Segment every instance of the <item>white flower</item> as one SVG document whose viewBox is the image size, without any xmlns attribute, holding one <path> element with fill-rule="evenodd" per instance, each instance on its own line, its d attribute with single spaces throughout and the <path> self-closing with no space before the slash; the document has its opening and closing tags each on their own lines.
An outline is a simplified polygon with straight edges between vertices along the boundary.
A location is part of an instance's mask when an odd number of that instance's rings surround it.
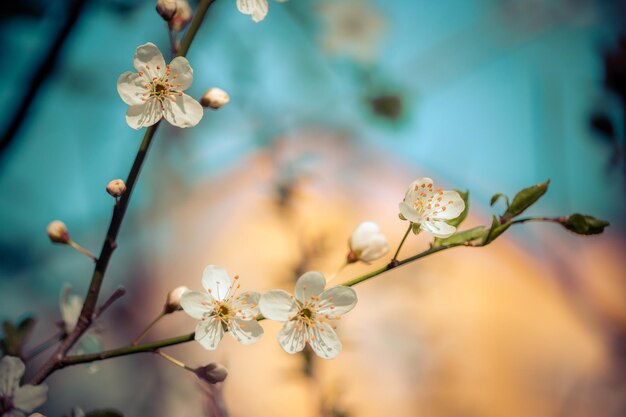
<svg viewBox="0 0 626 417">
<path fill-rule="evenodd" d="M 307 341 L 316 354 L 323 358 L 330 359 L 336 357 L 341 350 L 342 346 L 334 329 L 327 321 L 332 320 L 339 320 L 340 316 L 352 310 L 357 302 L 357 294 L 352 288 L 344 286 L 335 286 L 324 291 L 326 280 L 320 272 L 307 272 L 298 279 L 295 288 L 295 297 L 283 290 L 272 290 L 262 295 L 259 306 L 262 314 L 267 318 L 285 323 L 282 329 L 277 336 L 279 343 L 286 352 L 292 354 L 303 350 Z"/>
<path fill-rule="evenodd" d="M 268 12 L 268 0 L 237 0 L 237 6 L 239 11 L 244 14 L 251 15 L 254 22 L 259 22 L 264 19 Z M 288 0 L 277 0 L 275 1 L 284 2 Z"/>
<path fill-rule="evenodd" d="M 443 191 L 441 188 L 435 189 L 431 178 L 420 178 L 413 182 L 407 191 L 404 199 L 399 205 L 400 212 L 405 218 L 413 223 L 420 225 L 420 229 L 430 232 L 434 236 L 442 238 L 449 237 L 456 231 L 456 227 L 449 225 L 446 221 L 458 217 L 463 211 L 465 207 L 464 201 L 456 191 Z"/>
<path fill-rule="evenodd" d="M 360 260 L 364 262 L 371 262 L 382 257 L 387 254 L 390 248 L 385 236 L 381 232 L 379 227 L 376 223 L 369 221 L 365 221 L 358 225 L 352 234 L 349 242 L 350 252 L 348 255 L 348 262 L 354 262 Z"/>
<path fill-rule="evenodd" d="M 83 299 L 78 295 L 73 293 L 70 284 L 65 284 L 61 291 L 60 300 L 60 309 L 65 331 L 68 334 L 72 332 L 78 322 L 83 305 Z M 90 329 L 83 334 L 77 343 L 72 349 L 72 353 L 79 354 L 94 353 L 102 350 L 102 342 L 100 338 L 94 330 Z M 98 369 L 94 363 L 89 366 L 90 371 L 94 372 Z"/>
<path fill-rule="evenodd" d="M 0 417 L 24 417 L 29 413 L 46 401 L 48 389 L 46 385 L 24 385 L 20 386 L 20 382 L 25 370 L 24 364 L 19 358 L 11 356 L 4 356 L 0 362 Z"/>
<path fill-rule="evenodd" d="M 185 286 L 180 286 L 167 293 L 166 302 L 164 308 L 164 312 L 167 314 L 173 313 L 171 312 L 182 310 L 181 304 L 180 303 L 182 295 L 186 292 L 191 291 Z"/>
<path fill-rule="evenodd" d="M 183 128 L 195 126 L 201 119 L 203 115 L 203 108 L 196 100 L 182 92 L 191 86 L 193 78 L 193 71 L 185 57 L 175 57 L 168 66 L 166 65 L 163 56 L 158 48 L 153 43 L 147 43 L 137 48 L 134 58 L 134 66 L 139 73 L 127 71 L 120 76 L 117 83 L 118 92 L 124 102 L 130 106 L 126 113 L 126 120 L 130 127 L 137 129 L 155 124 L 163 117 L 173 125 Z"/>
<path fill-rule="evenodd" d="M 256 320 L 259 310 L 258 306 L 260 294 L 255 292 L 245 292 L 238 296 L 235 295 L 240 286 L 237 282 L 238 276 L 233 283 L 224 269 L 214 265 L 208 265 L 203 271 L 202 284 L 207 293 L 192 291 L 185 292 L 181 297 L 180 303 L 184 311 L 192 317 L 200 320 L 195 331 L 195 338 L 205 349 L 214 350 L 227 330 L 234 338 L 243 344 L 250 344 L 255 342 L 263 335 L 263 329 Z"/>
</svg>

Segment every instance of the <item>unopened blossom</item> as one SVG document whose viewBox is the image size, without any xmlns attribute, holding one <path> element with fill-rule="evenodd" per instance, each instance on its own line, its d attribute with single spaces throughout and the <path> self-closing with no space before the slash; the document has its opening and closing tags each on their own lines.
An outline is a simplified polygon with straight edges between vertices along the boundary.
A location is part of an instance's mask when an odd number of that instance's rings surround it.
<svg viewBox="0 0 626 417">
<path fill-rule="evenodd" d="M 365 221 L 358 225 L 352 234 L 349 243 L 350 251 L 348 254 L 348 262 L 357 262 L 355 261 L 371 262 L 382 257 L 387 254 L 390 248 L 385 236 L 380 230 L 379 224 L 369 221 Z"/>
<path fill-rule="evenodd" d="M 357 302 L 357 294 L 352 288 L 344 286 L 335 286 L 324 291 L 326 280 L 320 272 L 307 272 L 298 279 L 295 288 L 295 297 L 283 290 L 272 290 L 262 295 L 259 306 L 262 313 L 266 318 L 286 323 L 276 337 L 282 348 L 288 353 L 292 354 L 303 350 L 307 341 L 318 356 L 328 359 L 336 357 L 342 349 L 342 345 L 329 321 L 334 320 L 339 320 L 342 315 L 352 310 Z"/>
<path fill-rule="evenodd" d="M 115 179 L 115 180 L 110 181 L 107 185 L 106 189 L 107 193 L 116 198 L 120 197 L 126 190 L 126 186 L 123 180 L 119 179 Z"/>
<path fill-rule="evenodd" d="M 72 332 L 77 325 L 83 305 L 83 298 L 77 294 L 73 293 L 72 288 L 69 284 L 65 284 L 62 289 L 60 297 L 60 311 L 65 333 L 68 334 Z M 95 330 L 89 328 L 81 337 L 72 349 L 72 353 L 77 354 L 85 354 L 98 352 L 102 350 L 102 342 Z M 97 371 L 96 365 L 92 364 L 88 366 L 91 371 Z"/>
<path fill-rule="evenodd" d="M 399 209 L 404 218 L 420 226 L 420 230 L 424 230 L 430 233 L 434 236 L 442 238 L 449 237 L 456 231 L 456 227 L 449 225 L 446 221 L 457 217 L 465 210 L 465 203 L 457 191 L 445 191 L 440 188 L 435 188 L 430 178 L 420 178 L 413 182 L 407 191 L 403 201 L 399 205 Z"/>
<path fill-rule="evenodd" d="M 138 73 L 127 71 L 120 76 L 117 83 L 118 92 L 123 101 L 130 106 L 126 113 L 126 120 L 130 127 L 136 129 L 156 124 L 163 116 L 169 123 L 182 128 L 193 127 L 200 121 L 203 115 L 203 108 L 195 99 L 182 92 L 191 86 L 193 78 L 193 71 L 185 57 L 175 57 L 168 66 L 166 65 L 162 54 L 158 48 L 152 43 L 147 43 L 137 48 L 134 58 L 134 66 Z"/>
<path fill-rule="evenodd" d="M 243 344 L 250 344 L 255 342 L 263 335 L 263 329 L 256 320 L 259 310 L 258 306 L 260 294 L 256 292 L 247 291 L 237 295 L 240 286 L 237 275 L 233 282 L 223 268 L 215 265 L 208 265 L 203 272 L 202 282 L 205 292 L 191 291 L 185 292 L 181 297 L 180 303 L 184 311 L 192 317 L 200 320 L 195 329 L 195 339 L 206 349 L 215 350 L 225 331 L 229 332 L 233 338 Z"/>
<path fill-rule="evenodd" d="M 47 228 L 47 232 L 48 236 L 52 242 L 57 243 L 67 244 L 71 241 L 68 230 L 65 224 L 61 221 L 55 220 L 48 224 Z"/>
<path fill-rule="evenodd" d="M 237 6 L 239 11 L 244 14 L 251 15 L 254 22 L 259 22 L 263 20 L 266 16 L 268 12 L 269 7 L 268 0 L 237 0 Z M 280 2 L 284 2 L 288 0 L 275 0 Z"/>
<path fill-rule="evenodd" d="M 176 11 L 172 17 L 168 22 L 169 27 L 171 31 L 179 32 L 183 30 L 191 21 L 193 17 L 193 13 L 190 5 L 187 0 L 176 0 Z"/>
<path fill-rule="evenodd" d="M 0 361 L 0 417 L 24 417 L 46 401 L 48 389 L 44 384 L 34 386 L 29 384 L 20 386 L 20 382 L 25 370 L 25 366 L 21 359 L 11 356 L 4 356 Z"/>
<path fill-rule="evenodd" d="M 158 0 L 156 4 L 156 10 L 159 15 L 166 21 L 170 21 L 176 12 L 177 10 L 177 0 Z"/>
<path fill-rule="evenodd" d="M 222 107 L 228 103 L 230 99 L 227 92 L 217 87 L 213 87 L 208 89 L 201 98 L 200 103 L 203 107 L 208 107 L 216 110 Z"/>
<path fill-rule="evenodd" d="M 225 380 L 228 374 L 228 369 L 222 365 L 217 363 L 209 363 L 211 364 L 194 369 L 194 373 L 196 374 L 198 378 L 206 382 L 211 384 L 215 384 L 221 382 Z"/>
<path fill-rule="evenodd" d="M 164 310 L 165 313 L 168 314 L 182 309 L 180 302 L 182 295 L 186 292 L 191 290 L 185 286 L 179 286 L 167 294 Z"/>
</svg>

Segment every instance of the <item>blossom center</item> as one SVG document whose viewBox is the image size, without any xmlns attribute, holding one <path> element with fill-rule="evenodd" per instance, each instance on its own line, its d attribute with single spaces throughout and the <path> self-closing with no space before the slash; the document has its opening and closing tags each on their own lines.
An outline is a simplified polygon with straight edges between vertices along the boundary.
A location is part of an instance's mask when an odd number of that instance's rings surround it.
<svg viewBox="0 0 626 417">
<path fill-rule="evenodd" d="M 158 77 L 154 77 L 148 82 L 144 86 L 146 90 L 143 100 L 146 101 L 150 99 L 155 98 L 161 103 L 161 107 L 164 108 L 163 103 L 164 99 L 169 99 L 173 102 L 176 101 L 175 95 L 182 96 L 182 91 L 177 90 L 183 85 L 179 82 L 175 83 L 178 76 L 177 74 L 172 74 L 169 64 L 166 68 L 165 72 Z M 139 75 L 144 75 L 144 72 L 139 72 Z M 157 69 L 161 69 L 158 66 Z"/>
</svg>

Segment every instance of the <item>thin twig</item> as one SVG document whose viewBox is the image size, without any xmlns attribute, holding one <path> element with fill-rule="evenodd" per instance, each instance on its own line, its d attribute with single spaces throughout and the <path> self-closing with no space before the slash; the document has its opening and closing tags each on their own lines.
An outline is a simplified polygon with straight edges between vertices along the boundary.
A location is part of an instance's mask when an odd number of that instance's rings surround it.
<svg viewBox="0 0 626 417">
<path fill-rule="evenodd" d="M 114 302 L 126 294 L 126 289 L 120 286 L 116 289 L 106 301 L 96 310 L 93 316 L 92 320 L 95 320 L 103 314 Z"/>
</svg>

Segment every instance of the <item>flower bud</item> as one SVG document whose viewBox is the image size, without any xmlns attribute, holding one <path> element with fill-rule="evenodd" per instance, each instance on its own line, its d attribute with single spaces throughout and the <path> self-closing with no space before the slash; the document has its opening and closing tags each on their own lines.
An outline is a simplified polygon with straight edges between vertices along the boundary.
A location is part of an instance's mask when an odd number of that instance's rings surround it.
<svg viewBox="0 0 626 417">
<path fill-rule="evenodd" d="M 225 380 L 228 374 L 228 370 L 223 366 L 219 364 L 215 363 L 211 363 L 207 365 L 196 369 L 194 371 L 198 378 L 210 384 L 215 384 L 221 382 Z"/>
<path fill-rule="evenodd" d="M 119 179 L 116 179 L 109 182 L 106 188 L 106 191 L 112 196 L 116 198 L 120 197 L 126 190 L 126 186 L 123 180 Z"/>
<path fill-rule="evenodd" d="M 229 101 L 229 95 L 223 90 L 217 87 L 213 87 L 208 89 L 201 98 L 200 103 L 203 107 L 208 107 L 216 110 L 227 104 Z"/>
<path fill-rule="evenodd" d="M 380 258 L 387 254 L 389 250 L 389 246 L 385 237 L 381 232 L 379 227 L 376 223 L 369 221 L 360 223 L 352 234 L 349 243 L 350 251 L 347 257 L 348 263 L 353 263 L 359 260 L 366 262 L 370 262 Z"/>
<path fill-rule="evenodd" d="M 65 224 L 61 221 L 55 220 L 50 223 L 47 227 L 47 232 L 48 236 L 52 242 L 56 243 L 67 244 L 70 242 L 70 238 L 68 230 Z"/>
<path fill-rule="evenodd" d="M 170 21 L 175 14 L 177 10 L 177 0 L 158 0 L 156 6 L 156 10 L 159 15 L 166 21 Z"/>
<path fill-rule="evenodd" d="M 35 413 L 33 414 L 32 414 L 28 417 L 45 417 L 45 416 L 39 413 Z"/>
<path fill-rule="evenodd" d="M 187 0 L 176 0 L 176 11 L 171 19 L 168 21 L 169 27 L 172 31 L 180 32 L 191 22 L 193 15 L 192 10 Z"/>
<path fill-rule="evenodd" d="M 180 300 L 182 295 L 190 289 L 185 286 L 179 286 L 167 294 L 166 303 L 163 311 L 167 314 L 173 313 L 171 312 L 182 310 L 182 308 L 180 304 Z"/>
</svg>

